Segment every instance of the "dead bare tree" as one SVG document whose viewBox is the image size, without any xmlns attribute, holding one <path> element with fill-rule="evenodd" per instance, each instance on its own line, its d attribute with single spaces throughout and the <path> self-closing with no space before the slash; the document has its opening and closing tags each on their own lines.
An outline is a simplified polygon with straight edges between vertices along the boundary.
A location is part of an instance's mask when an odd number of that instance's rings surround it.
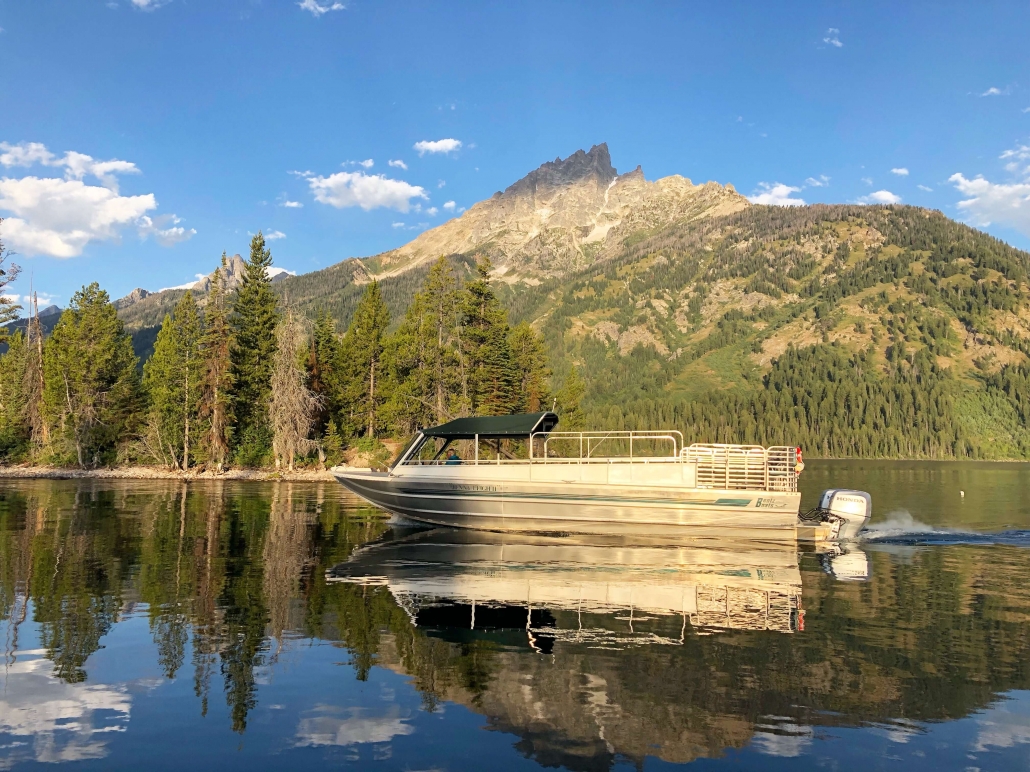
<svg viewBox="0 0 1030 772">
<path fill-rule="evenodd" d="M 273 363 L 269 412 L 273 435 L 273 450 L 277 469 L 286 466 L 288 470 L 293 471 L 295 457 L 320 446 L 309 438 L 318 404 L 318 397 L 306 386 L 306 375 L 298 364 L 302 330 L 290 310 L 277 327 L 277 349 Z"/>
<path fill-rule="evenodd" d="M 26 363 L 24 373 L 23 390 L 25 397 L 25 417 L 30 428 L 33 445 L 37 449 L 50 444 L 49 428 L 43 413 L 44 376 L 43 369 L 43 333 L 39 318 L 36 293 L 32 292 L 32 314 L 27 325 L 27 340 Z"/>
</svg>

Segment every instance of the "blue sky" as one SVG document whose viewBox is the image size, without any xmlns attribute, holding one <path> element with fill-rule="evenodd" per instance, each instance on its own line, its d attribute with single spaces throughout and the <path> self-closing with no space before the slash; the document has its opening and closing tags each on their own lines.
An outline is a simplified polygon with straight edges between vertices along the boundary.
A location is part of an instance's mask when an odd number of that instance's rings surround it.
<svg viewBox="0 0 1030 772">
<path fill-rule="evenodd" d="M 183 283 L 214 268 L 222 251 L 246 253 L 251 232 L 265 230 L 277 265 L 300 273 L 398 246 L 514 181 L 541 163 L 606 140 L 620 172 L 641 164 L 649 180 L 672 174 L 732 184 L 743 193 L 771 203 L 893 201 L 936 208 L 1026 249 L 1030 240 L 1030 4 L 1018 3 L 829 2 L 825 3 L 438 3 L 308 0 L 0 0 L 0 217 L 0 233 L 25 271 L 11 292 L 35 288 L 63 306 L 80 285 L 96 279 L 116 298 L 139 286 L 152 290 Z"/>
</svg>

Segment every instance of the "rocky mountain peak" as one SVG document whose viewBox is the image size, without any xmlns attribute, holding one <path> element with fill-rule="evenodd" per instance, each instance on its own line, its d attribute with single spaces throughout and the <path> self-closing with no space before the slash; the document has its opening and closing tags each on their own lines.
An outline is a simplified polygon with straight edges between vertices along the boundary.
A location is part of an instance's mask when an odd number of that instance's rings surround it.
<svg viewBox="0 0 1030 772">
<path fill-rule="evenodd" d="M 141 288 L 135 288 L 126 296 L 114 301 L 115 308 L 119 310 L 129 307 L 139 302 L 154 293 Z M 41 316 L 44 314 L 41 312 Z"/>
<path fill-rule="evenodd" d="M 619 175 L 612 165 L 610 154 L 606 143 L 599 143 L 586 152 L 580 149 L 565 159 L 558 157 L 552 162 L 546 162 L 507 188 L 501 195 L 505 197 L 541 195 L 559 188 L 587 181 L 593 181 L 601 185 L 606 186 Z"/>
<path fill-rule="evenodd" d="M 225 267 L 220 267 L 193 285 L 192 289 L 197 292 L 206 293 L 210 291 L 212 281 L 217 273 L 222 272 L 222 286 L 224 291 L 230 292 L 234 290 L 242 283 L 246 265 L 245 260 L 238 254 L 227 258 Z"/>
<path fill-rule="evenodd" d="M 474 254 L 488 256 L 496 274 L 507 282 L 537 283 L 546 278 L 561 276 L 620 253 L 631 235 L 650 233 L 673 222 L 719 217 L 748 207 L 748 200 L 715 182 L 697 186 L 678 174 L 652 181 L 646 179 L 640 166 L 621 176 L 613 166 L 607 145 L 602 143 L 540 166 L 502 192 L 469 208 L 464 214 L 424 233 L 402 247 L 377 256 L 369 265 L 371 275 L 383 277 L 397 274 L 419 264 L 449 254 Z"/>
</svg>

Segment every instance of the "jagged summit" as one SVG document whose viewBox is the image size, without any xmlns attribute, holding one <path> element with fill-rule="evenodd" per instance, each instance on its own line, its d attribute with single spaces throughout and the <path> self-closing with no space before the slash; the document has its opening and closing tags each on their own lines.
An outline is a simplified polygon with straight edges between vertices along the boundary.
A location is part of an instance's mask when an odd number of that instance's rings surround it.
<svg viewBox="0 0 1030 772">
<path fill-rule="evenodd" d="M 368 266 L 371 273 L 381 277 L 395 275 L 421 263 L 447 254 L 479 252 L 491 258 L 497 274 L 509 281 L 534 282 L 573 271 L 622 247 L 624 240 L 634 233 L 648 231 L 679 220 L 692 220 L 732 213 L 750 205 L 730 187 L 716 184 L 693 185 L 690 180 L 677 175 L 649 182 L 640 166 L 621 176 L 612 165 L 608 145 L 602 142 L 585 151 L 579 149 L 566 158 L 544 163 L 504 190 L 470 208 L 465 214 L 425 233 L 403 247 L 377 256 Z"/>
<path fill-rule="evenodd" d="M 552 162 L 546 162 L 507 188 L 501 196 L 531 196 L 557 188 L 587 181 L 592 181 L 606 186 L 618 176 L 616 169 L 612 166 L 610 154 L 606 142 L 594 146 L 586 153 L 581 148 L 564 160 L 558 157 Z"/>
</svg>

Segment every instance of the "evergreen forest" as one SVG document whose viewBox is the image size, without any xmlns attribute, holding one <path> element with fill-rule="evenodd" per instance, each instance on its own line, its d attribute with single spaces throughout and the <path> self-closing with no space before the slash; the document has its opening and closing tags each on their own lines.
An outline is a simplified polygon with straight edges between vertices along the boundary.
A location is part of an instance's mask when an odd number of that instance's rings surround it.
<svg viewBox="0 0 1030 772">
<path fill-rule="evenodd" d="M 801 445 L 810 456 L 1002 459 L 1030 458 L 1030 255 L 935 212 L 904 206 L 817 206 L 791 208 L 755 206 L 724 217 L 679 223 L 627 237 L 620 253 L 563 278 L 530 284 L 501 281 L 481 253 L 452 255 L 376 281 L 351 261 L 273 285 L 266 273 L 273 259 L 260 234 L 253 239 L 243 283 L 229 291 L 215 275 L 209 292 L 169 291 L 122 310 L 95 284 L 77 293 L 50 334 L 32 317 L 11 334 L 0 362 L 0 461 L 69 465 L 152 464 L 176 469 L 309 466 L 336 463 L 357 451 L 382 464 L 390 455 L 383 441 L 403 441 L 418 428 L 465 416 L 557 409 L 564 429 L 680 429 L 689 441 Z M 15 317 L 9 304 L 0 308 L 4 322 Z"/>
</svg>

